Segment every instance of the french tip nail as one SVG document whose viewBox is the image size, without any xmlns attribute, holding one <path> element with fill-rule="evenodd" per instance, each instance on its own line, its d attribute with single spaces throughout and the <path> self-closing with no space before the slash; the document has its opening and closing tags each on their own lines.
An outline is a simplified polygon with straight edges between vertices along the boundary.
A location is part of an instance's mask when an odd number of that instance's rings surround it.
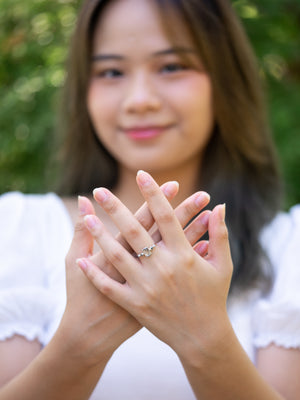
<svg viewBox="0 0 300 400">
<path fill-rule="evenodd" d="M 152 180 L 151 175 L 145 171 L 144 170 L 140 170 L 137 172 L 138 182 L 139 184 L 143 186 L 146 186 L 150 184 Z"/>
<path fill-rule="evenodd" d="M 174 187 L 175 185 L 177 192 L 180 184 L 176 181 L 169 181 L 171 182 L 167 182 L 163 187 L 163 191 L 166 196 L 170 195 L 170 196 L 174 194 Z"/>
<path fill-rule="evenodd" d="M 96 225 L 97 225 L 97 221 L 94 215 L 87 215 L 84 217 L 84 221 L 89 229 L 93 230 Z"/>
<path fill-rule="evenodd" d="M 174 180 L 175 181 L 170 181 L 169 184 L 174 185 L 178 188 L 179 188 L 179 182 Z"/>
<path fill-rule="evenodd" d="M 226 209 L 226 203 L 224 203 L 221 205 L 220 216 L 223 222 L 224 221 L 225 223 Z"/>
<path fill-rule="evenodd" d="M 81 258 L 77 258 L 79 259 L 76 259 L 76 263 L 81 269 L 86 270 L 87 268 L 87 264 L 85 260 Z"/>
<path fill-rule="evenodd" d="M 85 214 L 87 210 L 86 211 L 86 206 L 83 200 L 84 200 L 84 197 L 79 195 L 78 198 L 78 205 L 79 215 L 85 215 Z"/>
</svg>

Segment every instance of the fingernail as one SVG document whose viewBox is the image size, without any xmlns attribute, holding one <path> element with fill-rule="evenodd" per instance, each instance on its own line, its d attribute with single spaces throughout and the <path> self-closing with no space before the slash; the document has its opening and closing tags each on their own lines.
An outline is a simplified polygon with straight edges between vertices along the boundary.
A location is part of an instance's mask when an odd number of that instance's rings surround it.
<svg viewBox="0 0 300 400">
<path fill-rule="evenodd" d="M 225 222 L 226 209 L 226 205 L 225 203 L 221 205 L 219 209 L 219 216 L 222 221 Z"/>
<path fill-rule="evenodd" d="M 199 216 L 201 223 L 205 226 L 209 225 L 208 224 L 209 219 L 210 215 L 210 212 L 206 212 L 202 215 L 200 215 L 200 218 Z"/>
<path fill-rule="evenodd" d="M 84 217 L 84 220 L 88 228 L 92 230 L 97 224 L 97 222 L 98 222 L 96 217 L 92 215 L 88 215 Z"/>
<path fill-rule="evenodd" d="M 197 244 L 197 252 L 201 254 L 203 254 L 207 252 L 208 248 L 208 243 L 207 241 L 203 241 Z"/>
<path fill-rule="evenodd" d="M 179 187 L 179 183 L 176 181 L 172 181 L 170 182 L 169 182 L 163 187 L 163 191 L 165 195 L 171 195 L 173 194 L 175 190 L 175 186 L 177 191 Z"/>
<path fill-rule="evenodd" d="M 104 188 L 96 188 L 98 189 L 94 189 L 93 194 L 95 199 L 99 201 L 100 202 L 105 202 L 108 198 L 109 196 L 107 190 Z"/>
<path fill-rule="evenodd" d="M 80 268 L 85 271 L 87 268 L 87 264 L 85 260 L 86 259 L 80 258 L 76 260 L 76 264 L 79 265 Z"/>
<path fill-rule="evenodd" d="M 151 183 L 151 179 L 150 175 L 146 172 L 142 170 L 140 170 L 137 172 L 138 182 L 143 186 L 147 186 Z"/>
<path fill-rule="evenodd" d="M 209 201 L 210 200 L 210 196 L 205 192 L 200 192 L 202 193 L 199 193 L 196 197 L 194 201 L 196 206 L 199 207 L 201 207 L 205 201 Z"/>
<path fill-rule="evenodd" d="M 87 209 L 86 205 L 84 201 L 84 197 L 80 196 L 78 196 L 78 207 L 79 215 L 81 215 L 81 216 L 86 214 L 87 213 Z"/>
</svg>

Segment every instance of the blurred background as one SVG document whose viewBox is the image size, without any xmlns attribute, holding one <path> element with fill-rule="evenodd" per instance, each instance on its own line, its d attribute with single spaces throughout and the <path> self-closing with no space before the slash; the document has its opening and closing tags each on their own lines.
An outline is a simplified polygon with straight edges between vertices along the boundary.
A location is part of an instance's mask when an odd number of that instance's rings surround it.
<svg viewBox="0 0 300 400">
<path fill-rule="evenodd" d="M 81 1 L 77 0 L 0 0 L 0 193 L 15 190 L 26 192 L 46 192 L 50 187 L 55 175 L 55 169 L 49 169 L 48 162 L 53 147 L 57 108 L 59 103 L 60 89 L 64 81 L 65 60 L 67 55 L 69 39 L 75 24 L 77 11 Z M 286 208 L 296 203 L 300 203 L 300 0 L 232 0 L 233 4 L 241 18 L 257 55 L 266 90 L 271 125 L 278 150 L 286 185 Z"/>
</svg>

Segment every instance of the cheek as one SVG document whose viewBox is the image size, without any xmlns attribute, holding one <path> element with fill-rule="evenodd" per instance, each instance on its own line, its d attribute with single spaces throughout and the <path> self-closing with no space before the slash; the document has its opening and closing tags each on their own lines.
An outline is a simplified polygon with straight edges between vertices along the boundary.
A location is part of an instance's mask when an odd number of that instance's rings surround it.
<svg viewBox="0 0 300 400">
<path fill-rule="evenodd" d="M 181 114 L 184 120 L 184 123 L 190 126 L 197 124 L 202 129 L 202 133 L 210 133 L 214 122 L 213 107 L 211 83 L 209 77 L 203 74 L 204 75 L 197 75 L 186 81 L 184 87 L 180 87 L 180 94 L 173 97 L 176 101 L 178 110 L 181 110 Z"/>
<path fill-rule="evenodd" d="M 206 75 L 202 74 L 197 74 L 186 79 L 176 86 L 170 94 L 170 98 L 177 107 L 188 110 L 189 109 L 193 110 L 196 109 L 205 109 L 211 112 L 212 104 L 212 93 L 210 79 Z"/>
<path fill-rule="evenodd" d="M 92 81 L 90 84 L 87 95 L 87 106 L 90 117 L 92 121 L 95 125 L 98 125 L 111 117 L 112 112 L 114 108 L 112 104 L 110 93 L 109 91 L 105 91 L 96 81 Z"/>
<path fill-rule="evenodd" d="M 98 115 L 97 114 L 96 111 L 99 107 L 98 106 L 99 97 L 97 93 L 97 88 L 96 84 L 91 81 L 91 82 L 88 89 L 87 96 L 87 108 L 91 119 L 94 121 L 94 116 Z"/>
</svg>

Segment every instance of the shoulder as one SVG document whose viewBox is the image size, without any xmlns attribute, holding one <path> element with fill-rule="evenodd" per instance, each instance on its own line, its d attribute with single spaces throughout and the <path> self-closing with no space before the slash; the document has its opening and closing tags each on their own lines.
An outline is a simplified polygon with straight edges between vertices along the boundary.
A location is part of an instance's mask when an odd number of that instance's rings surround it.
<svg viewBox="0 0 300 400">
<path fill-rule="evenodd" d="M 0 274 L 13 274 L 16 267 L 20 272 L 25 266 L 27 271 L 31 270 L 42 273 L 53 257 L 53 253 L 65 253 L 71 240 L 73 231 L 69 215 L 60 198 L 56 195 L 52 193 L 41 195 L 23 194 L 19 192 L 10 192 L 0 196 L 0 252 L 3 265 L 0 270 Z"/>
<path fill-rule="evenodd" d="M 276 273 L 281 265 L 288 263 L 300 267 L 300 204 L 293 206 L 288 212 L 280 212 L 264 230 L 262 233 L 261 240 L 262 244 L 270 259 Z"/>
<path fill-rule="evenodd" d="M 256 333 L 256 337 L 255 342 L 258 347 L 262 347 L 272 343 L 285 347 L 295 347 L 300 348 L 300 293 L 299 289 L 300 285 L 300 205 L 296 205 L 287 212 L 280 213 L 264 231 L 262 237 L 262 243 L 268 255 L 274 270 L 274 280 L 272 289 L 267 297 L 261 298 L 258 302 L 255 310 L 253 322 Z"/>
<path fill-rule="evenodd" d="M 3 217 L 5 213 L 13 210 L 16 215 L 20 215 L 20 212 L 28 211 L 32 211 L 34 214 L 34 211 L 41 212 L 45 211 L 50 208 L 51 209 L 59 210 L 63 207 L 63 203 L 61 199 L 54 193 L 40 194 L 24 194 L 20 192 L 14 191 L 16 192 L 8 192 L 0 195 L 0 212 Z"/>
<path fill-rule="evenodd" d="M 0 271 L 0 340 L 19 334 L 30 340 L 37 337 L 41 343 L 46 343 L 48 336 L 48 332 L 53 331 L 55 325 L 61 316 L 65 301 L 65 287 L 64 258 L 72 238 L 73 229 L 68 212 L 60 198 L 52 193 L 41 195 L 29 195 L 16 192 L 10 192 L 0 196 L 0 254 L 1 258 Z"/>
<path fill-rule="evenodd" d="M 71 225 L 68 213 L 61 199 L 55 193 L 39 194 L 25 194 L 18 192 L 10 192 L 0 195 L 0 214 L 1 226 L 6 229 L 0 229 L 0 237 L 8 238 L 12 235 L 23 229 L 27 231 L 35 230 L 39 227 L 41 228 L 45 223 L 50 228 L 56 220 L 64 224 Z"/>
</svg>

